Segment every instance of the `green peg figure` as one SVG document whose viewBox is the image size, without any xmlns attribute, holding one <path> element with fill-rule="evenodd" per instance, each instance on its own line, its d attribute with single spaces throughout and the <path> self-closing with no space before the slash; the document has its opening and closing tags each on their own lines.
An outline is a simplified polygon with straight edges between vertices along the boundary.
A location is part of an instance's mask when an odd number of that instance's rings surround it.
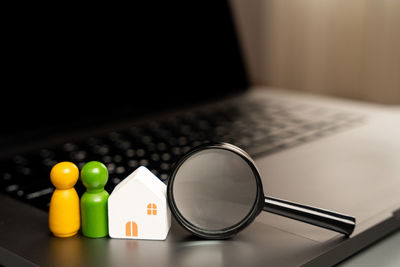
<svg viewBox="0 0 400 267">
<path fill-rule="evenodd" d="M 108 180 L 108 171 L 105 165 L 97 161 L 92 161 L 85 164 L 81 171 L 81 179 L 83 184 L 87 189 L 81 198 L 81 224 L 82 234 L 87 237 L 96 238 L 104 237 L 108 235 L 108 211 L 107 204 L 109 196 L 108 192 L 103 189 Z"/>
</svg>

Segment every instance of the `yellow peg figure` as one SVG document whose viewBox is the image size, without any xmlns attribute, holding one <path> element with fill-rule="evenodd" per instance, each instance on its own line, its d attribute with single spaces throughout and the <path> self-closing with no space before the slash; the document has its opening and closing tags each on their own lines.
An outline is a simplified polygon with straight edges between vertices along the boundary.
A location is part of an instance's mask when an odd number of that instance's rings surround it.
<svg viewBox="0 0 400 267">
<path fill-rule="evenodd" d="M 51 232 L 58 237 L 69 237 L 77 234 L 80 227 L 79 197 L 74 187 L 79 177 L 79 170 L 77 166 L 70 162 L 60 162 L 53 167 L 50 174 L 50 178 L 52 183 L 56 188 L 53 194 L 50 202 L 49 217 L 49 227 Z"/>
</svg>

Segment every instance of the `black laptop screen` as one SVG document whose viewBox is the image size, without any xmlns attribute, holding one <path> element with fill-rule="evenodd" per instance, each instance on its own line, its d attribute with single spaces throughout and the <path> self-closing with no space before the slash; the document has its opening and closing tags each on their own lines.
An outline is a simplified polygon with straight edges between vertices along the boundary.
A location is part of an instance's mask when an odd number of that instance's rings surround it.
<svg viewBox="0 0 400 267">
<path fill-rule="evenodd" d="M 119 7 L 107 7 L 82 10 L 78 8 L 65 10 L 57 7 L 53 10 L 28 12 L 15 17 L 9 22 L 7 44 L 10 60 L 6 75 L 10 82 L 3 85 L 3 102 L 8 108 L 2 108 L 2 134 L 18 129 L 35 127 L 97 116 L 121 116 L 122 112 L 131 116 L 196 102 L 245 89 L 248 86 L 228 4 L 223 1 L 211 1 L 207 4 L 196 1 L 188 1 L 179 5 L 170 3 L 133 6 L 129 8 Z"/>
</svg>

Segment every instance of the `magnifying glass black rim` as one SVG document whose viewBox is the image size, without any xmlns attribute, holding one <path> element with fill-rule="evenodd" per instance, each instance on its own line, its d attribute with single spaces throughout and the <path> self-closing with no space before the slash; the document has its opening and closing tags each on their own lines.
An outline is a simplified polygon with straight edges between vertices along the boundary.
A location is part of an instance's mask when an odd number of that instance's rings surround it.
<svg viewBox="0 0 400 267">
<path fill-rule="evenodd" d="M 234 235 L 242 230 L 251 223 L 262 210 L 263 206 L 264 198 L 263 188 L 260 176 L 254 162 L 248 154 L 240 148 L 228 143 L 206 143 L 208 144 L 203 144 L 192 149 L 180 158 L 175 165 L 170 176 L 167 188 L 167 196 L 170 209 L 173 215 L 181 226 L 194 234 L 203 238 L 212 239 L 225 239 Z M 252 208 L 245 218 L 241 220 L 241 221 L 230 227 L 218 230 L 206 230 L 198 227 L 189 222 L 179 211 L 175 202 L 173 194 L 173 186 L 176 174 L 182 164 L 193 155 L 201 151 L 207 150 L 208 149 L 220 149 L 227 150 L 236 154 L 246 161 L 250 167 L 256 180 L 257 188 L 257 192 L 256 199 Z"/>
</svg>

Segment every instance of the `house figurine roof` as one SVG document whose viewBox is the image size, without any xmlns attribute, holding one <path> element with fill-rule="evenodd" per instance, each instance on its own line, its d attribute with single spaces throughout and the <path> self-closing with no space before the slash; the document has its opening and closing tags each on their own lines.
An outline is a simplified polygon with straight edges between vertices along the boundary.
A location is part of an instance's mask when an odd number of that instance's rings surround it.
<svg viewBox="0 0 400 267">
<path fill-rule="evenodd" d="M 114 189 L 112 193 L 112 194 L 116 193 L 121 189 L 125 188 L 124 189 L 128 188 L 130 183 L 134 182 L 138 182 L 151 189 L 156 194 L 161 198 L 166 197 L 166 185 L 150 171 L 145 167 L 144 166 L 140 166 L 132 173 L 117 185 Z"/>
</svg>

